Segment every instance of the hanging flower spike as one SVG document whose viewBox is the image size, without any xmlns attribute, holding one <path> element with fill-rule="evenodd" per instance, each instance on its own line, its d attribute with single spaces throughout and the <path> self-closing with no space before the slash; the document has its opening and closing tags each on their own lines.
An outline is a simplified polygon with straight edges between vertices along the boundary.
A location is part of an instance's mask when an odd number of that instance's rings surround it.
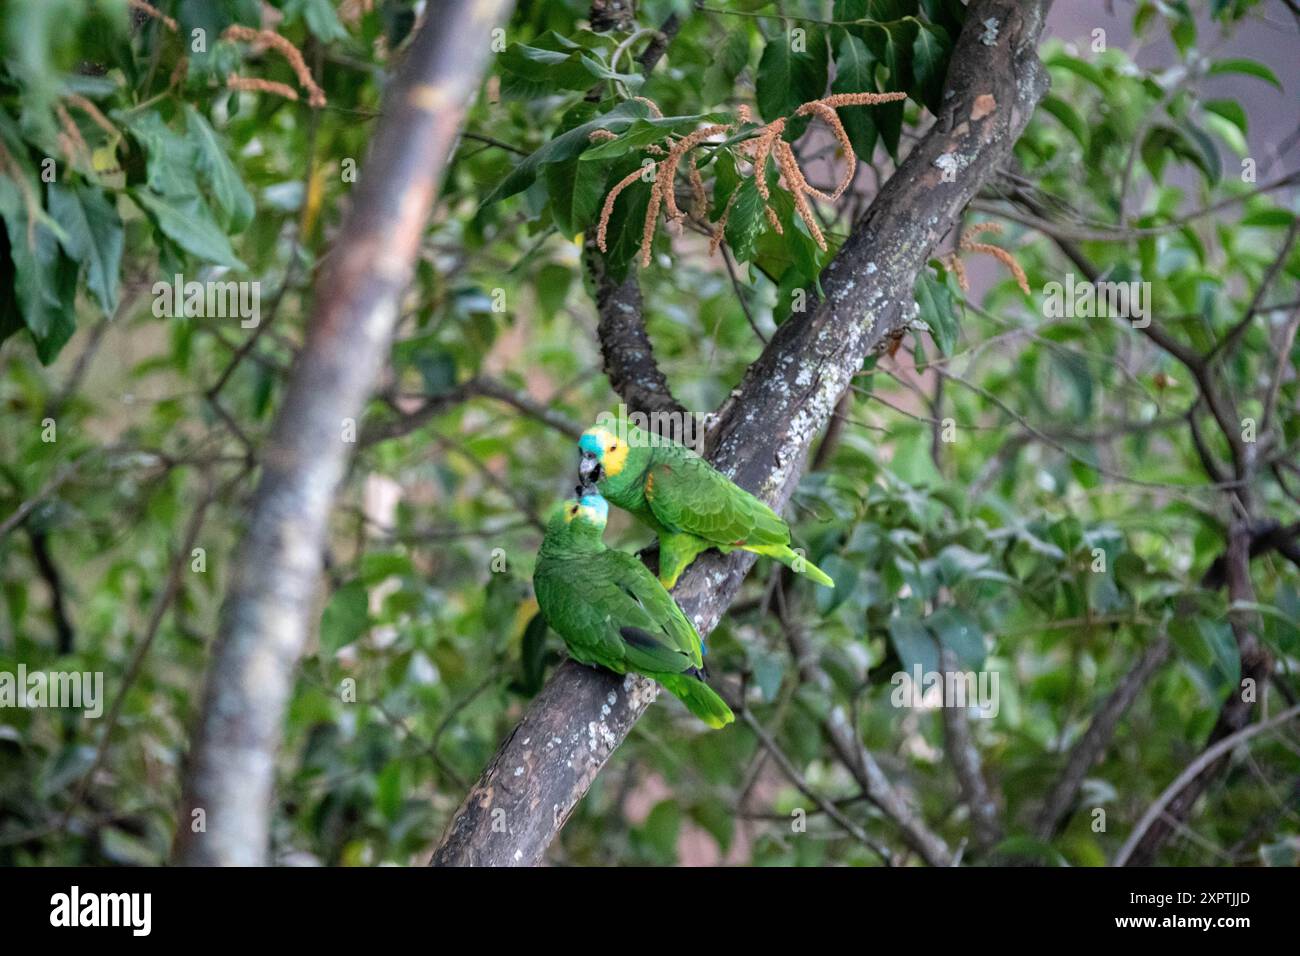
<svg viewBox="0 0 1300 956">
<path fill-rule="evenodd" d="M 261 42 L 274 49 L 282 55 L 290 65 L 302 86 L 308 91 L 308 104 L 315 109 L 323 107 L 328 104 L 323 90 L 317 85 L 300 52 L 290 41 L 272 30 L 258 30 L 234 23 L 221 34 L 223 39 L 247 42 Z M 275 84 L 281 88 L 285 84 Z M 289 99 L 298 99 L 296 95 Z M 227 85 L 231 85 L 228 78 Z"/>
<path fill-rule="evenodd" d="M 650 112 L 652 118 L 662 118 L 663 114 L 658 105 L 648 98 L 643 96 L 633 96 L 632 100 L 646 105 Z"/>
<path fill-rule="evenodd" d="M 691 215 L 699 220 L 707 215 L 708 205 L 708 200 L 703 181 L 696 163 L 695 155 L 691 152 L 688 156 L 688 179 L 691 189 L 692 204 Z"/>
<path fill-rule="evenodd" d="M 978 252 L 992 256 L 1004 264 L 1012 274 L 1024 295 L 1030 295 L 1030 290 L 1025 272 L 1011 252 L 995 245 L 973 241 L 974 237 L 986 233 L 1000 235 L 1003 230 L 1001 223 L 985 221 L 970 225 L 963 234 L 957 250 L 949 254 L 944 260 L 956 277 L 963 292 L 969 292 L 969 286 L 964 267 L 959 256 L 961 252 Z"/>
<path fill-rule="evenodd" d="M 657 174 L 657 183 L 664 206 L 666 219 L 676 221 L 682 219 L 684 215 L 677 206 L 673 189 L 673 184 L 678 166 L 686 153 L 710 137 L 731 130 L 730 124 L 717 124 L 699 128 L 691 132 L 671 146 L 666 157 L 660 162 Z"/>
<path fill-rule="evenodd" d="M 846 160 L 846 169 L 834 192 L 828 196 L 816 190 L 810 190 L 817 198 L 832 202 L 838 200 L 852 183 L 856 171 L 857 157 L 846 130 L 836 112 L 838 108 L 857 106 L 869 106 L 906 99 L 906 93 L 900 92 L 883 93 L 842 93 L 805 103 L 796 111 L 795 116 L 814 115 L 826 123 L 840 146 Z"/>
<path fill-rule="evenodd" d="M 597 246 L 602 253 L 607 252 L 606 243 L 607 229 L 614 203 L 620 193 L 633 183 L 642 173 L 642 169 L 637 169 L 630 173 L 613 187 L 605 199 L 601 212 L 598 224 L 597 241 Z"/>
<path fill-rule="evenodd" d="M 117 129 L 93 103 L 82 95 L 73 93 L 65 97 L 69 104 L 84 113 L 112 139 L 116 138 L 119 134 Z"/>
<path fill-rule="evenodd" d="M 1016 259 L 1008 250 L 991 244 L 983 243 L 971 243 L 964 246 L 968 251 L 985 253 L 994 257 L 1004 264 L 1012 274 L 1022 292 L 1026 295 L 1030 295 L 1030 290 L 1025 272 Z"/>
<path fill-rule="evenodd" d="M 777 142 L 777 160 L 793 198 L 796 210 L 821 250 L 826 251 L 828 246 L 807 200 L 808 193 L 823 199 L 824 194 L 812 188 L 806 181 L 798 168 L 796 158 L 790 145 L 784 139 Z"/>
<path fill-rule="evenodd" d="M 955 251 L 948 254 L 941 259 L 947 269 L 952 272 L 963 292 L 969 292 L 969 283 L 963 262 L 960 257 Z"/>
<path fill-rule="evenodd" d="M 295 102 L 299 99 L 297 91 L 286 84 L 274 81 L 251 77 L 243 77 L 231 72 L 226 79 L 226 86 L 233 90 L 251 92 L 263 92 L 282 97 Z"/>
<path fill-rule="evenodd" d="M 731 210 L 739 194 L 738 188 L 733 190 L 716 225 L 711 240 L 709 253 L 710 257 L 717 251 L 725 235 L 725 230 Z"/>
<path fill-rule="evenodd" d="M 778 235 L 783 235 L 783 228 L 778 217 L 770 205 L 770 193 L 766 173 L 767 161 L 775 145 L 780 142 L 787 121 L 783 118 L 779 118 L 763 128 L 758 137 L 748 142 L 753 144 L 749 151 L 752 163 L 756 189 L 763 203 L 764 212 L 769 223 Z M 742 110 L 748 115 L 747 107 Z"/>
</svg>

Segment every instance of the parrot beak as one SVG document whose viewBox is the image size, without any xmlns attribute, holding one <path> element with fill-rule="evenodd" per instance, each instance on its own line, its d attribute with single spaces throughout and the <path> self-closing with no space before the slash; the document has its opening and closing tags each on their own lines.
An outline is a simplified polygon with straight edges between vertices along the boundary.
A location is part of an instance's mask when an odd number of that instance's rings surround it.
<svg viewBox="0 0 1300 956">
<path fill-rule="evenodd" d="M 579 476 L 581 481 L 584 485 L 597 483 L 603 477 L 600 463 L 595 454 L 582 450 L 579 467 Z"/>
</svg>

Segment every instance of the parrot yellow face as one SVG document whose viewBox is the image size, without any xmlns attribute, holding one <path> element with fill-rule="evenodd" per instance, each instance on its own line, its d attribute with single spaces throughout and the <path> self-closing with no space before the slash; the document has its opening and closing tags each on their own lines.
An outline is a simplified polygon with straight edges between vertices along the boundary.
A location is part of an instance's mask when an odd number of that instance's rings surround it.
<svg viewBox="0 0 1300 956">
<path fill-rule="evenodd" d="M 583 433 L 579 442 L 581 454 L 580 475 L 583 481 L 599 482 L 602 477 L 616 477 L 625 467 L 630 449 L 628 443 L 607 429 L 598 426 Z"/>
<path fill-rule="evenodd" d="M 580 499 L 572 499 L 565 502 L 563 506 L 564 520 L 566 524 L 589 524 L 598 530 L 603 531 L 607 523 L 608 511 L 608 505 L 604 498 L 597 495 L 586 495 Z"/>
</svg>

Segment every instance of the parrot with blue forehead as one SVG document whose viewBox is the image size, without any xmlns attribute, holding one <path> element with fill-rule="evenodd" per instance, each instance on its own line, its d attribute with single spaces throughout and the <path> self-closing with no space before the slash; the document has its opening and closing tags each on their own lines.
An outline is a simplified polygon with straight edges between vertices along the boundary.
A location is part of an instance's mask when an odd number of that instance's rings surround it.
<svg viewBox="0 0 1300 956">
<path fill-rule="evenodd" d="M 624 438 L 599 425 L 588 430 L 580 437 L 580 479 L 593 484 L 606 499 L 636 516 L 657 534 L 660 547 L 660 581 L 669 589 L 702 551 L 714 548 L 725 554 L 738 548 L 771 557 L 826 587 L 835 587 L 828 575 L 792 550 L 790 527 L 767 505 L 737 485 L 685 446 L 629 425 Z"/>
<path fill-rule="evenodd" d="M 565 640 L 572 658 L 584 664 L 602 667 L 621 675 L 632 671 L 655 680 L 684 703 L 689 711 L 713 728 L 720 728 L 734 720 L 734 714 L 718 694 L 704 681 L 702 642 L 696 630 L 655 577 L 635 556 L 605 547 L 603 541 L 609 505 L 599 494 L 588 493 L 561 503 L 548 522 L 532 582 L 544 620 Z"/>
</svg>

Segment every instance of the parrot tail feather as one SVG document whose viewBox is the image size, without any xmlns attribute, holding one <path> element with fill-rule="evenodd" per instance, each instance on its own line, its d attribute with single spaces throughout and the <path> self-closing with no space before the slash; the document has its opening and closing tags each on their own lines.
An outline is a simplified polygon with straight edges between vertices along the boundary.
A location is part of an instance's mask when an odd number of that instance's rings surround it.
<svg viewBox="0 0 1300 956">
<path fill-rule="evenodd" d="M 750 546 L 742 546 L 744 550 L 774 558 L 797 573 L 803 574 L 824 587 L 835 588 L 835 583 L 833 579 L 805 557 L 799 554 L 786 545 L 754 545 Z"/>
<path fill-rule="evenodd" d="M 694 677 L 681 674 L 657 676 L 658 681 L 670 692 L 680 699 L 691 713 L 715 729 L 721 728 L 734 720 L 734 714 L 725 702 L 709 685 Z"/>
</svg>

